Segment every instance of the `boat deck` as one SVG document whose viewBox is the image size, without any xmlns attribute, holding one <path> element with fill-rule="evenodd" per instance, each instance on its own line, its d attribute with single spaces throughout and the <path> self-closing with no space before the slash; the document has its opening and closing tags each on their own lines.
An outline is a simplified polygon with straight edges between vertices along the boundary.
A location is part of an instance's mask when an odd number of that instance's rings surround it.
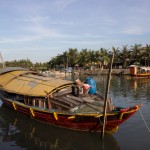
<svg viewBox="0 0 150 150">
<path fill-rule="evenodd" d="M 88 113 L 99 113 L 103 111 L 103 107 L 104 103 L 103 97 L 101 97 L 101 96 L 97 94 L 93 95 L 88 94 L 84 95 L 80 95 L 77 97 L 72 95 L 72 93 L 67 93 L 67 94 L 55 96 L 51 99 L 51 103 L 57 108 L 55 109 L 59 109 L 59 106 L 62 110 L 62 108 L 68 110 L 72 112 L 83 113 L 83 112 Z"/>
<path fill-rule="evenodd" d="M 103 112 L 104 103 L 104 99 L 101 95 L 97 94 L 91 95 L 93 94 L 82 94 L 78 96 L 74 96 L 71 92 L 67 90 L 67 91 L 55 93 L 51 99 L 50 97 L 51 107 L 52 108 L 47 108 L 45 98 L 33 98 L 29 99 L 29 97 L 27 98 L 14 94 L 12 94 L 2 91 L 0 91 L 0 97 L 3 99 L 7 98 L 8 99 L 22 103 L 29 106 L 36 107 L 36 108 L 38 107 L 43 110 L 43 109 L 48 110 L 55 109 L 55 111 L 59 111 L 57 112 L 63 111 L 75 113 L 84 113 L 89 114 L 96 113 L 98 114 Z M 110 100 L 108 103 L 109 108 L 113 106 Z M 37 106 L 37 101 L 39 101 Z M 109 112 L 109 109 L 108 110 Z"/>
</svg>

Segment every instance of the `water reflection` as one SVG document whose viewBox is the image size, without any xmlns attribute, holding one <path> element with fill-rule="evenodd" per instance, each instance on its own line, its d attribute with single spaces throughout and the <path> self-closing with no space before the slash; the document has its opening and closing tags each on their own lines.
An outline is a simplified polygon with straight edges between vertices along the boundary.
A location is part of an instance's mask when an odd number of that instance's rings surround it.
<svg viewBox="0 0 150 150">
<path fill-rule="evenodd" d="M 131 87 L 132 85 L 135 93 L 136 98 L 137 97 L 141 95 L 142 97 L 143 94 L 148 96 L 149 98 L 150 96 L 150 91 L 149 93 L 150 89 L 150 79 L 148 78 L 149 79 L 144 78 L 146 79 L 142 78 L 144 79 L 134 79 L 134 77 L 131 81 Z M 148 98 L 147 100 L 149 100 Z"/>
<path fill-rule="evenodd" d="M 10 150 L 15 149 L 21 150 L 22 148 L 25 149 L 31 150 L 35 149 L 38 150 L 60 150 L 58 149 L 65 150 L 79 150 L 83 149 L 90 150 L 100 150 L 98 149 L 107 150 L 119 150 L 120 148 L 117 142 L 113 136 L 109 135 L 105 135 L 105 138 L 103 144 L 100 138 L 100 134 L 75 131 L 74 131 L 63 129 L 45 124 L 39 122 L 28 118 L 24 116 L 13 111 L 11 111 L 7 108 L 3 106 L 1 106 L 0 111 L 0 149 L 12 149 Z"/>
<path fill-rule="evenodd" d="M 129 105 L 133 105 L 141 103 L 149 102 L 150 100 L 150 78 L 142 78 L 140 79 L 132 78 L 129 76 L 123 76 L 119 77 L 117 76 L 113 76 L 111 77 L 110 94 L 110 98 L 111 96 L 115 104 L 116 105 L 125 106 Z M 103 95 L 105 95 L 106 86 L 107 82 L 107 76 L 105 75 L 101 75 L 103 76 L 94 76 L 95 81 L 96 79 L 97 87 L 97 92 L 98 92 Z"/>
</svg>

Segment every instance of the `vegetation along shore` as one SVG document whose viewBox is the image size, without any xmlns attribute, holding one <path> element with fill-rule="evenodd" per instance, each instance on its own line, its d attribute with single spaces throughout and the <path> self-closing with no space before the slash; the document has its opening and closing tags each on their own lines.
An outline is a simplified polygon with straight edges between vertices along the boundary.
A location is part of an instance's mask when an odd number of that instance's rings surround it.
<svg viewBox="0 0 150 150">
<path fill-rule="evenodd" d="M 109 58 L 113 51 L 114 55 L 114 60 L 113 67 L 114 73 L 118 73 L 123 72 L 121 73 L 127 74 L 129 73 L 128 66 L 135 64 L 137 65 L 144 66 L 150 66 L 150 44 L 145 44 L 147 45 L 143 46 L 140 44 L 136 44 L 133 46 L 128 47 L 128 45 L 122 46 L 122 48 L 118 48 L 112 47 L 112 49 L 110 50 L 103 48 L 98 49 L 100 50 L 83 49 L 79 51 L 75 48 L 69 48 L 69 50 L 57 55 L 57 56 L 50 58 L 49 62 L 42 63 L 36 62 L 37 63 L 33 63 L 27 58 L 28 59 L 9 61 L 5 61 L 5 65 L 8 67 L 17 67 L 30 68 L 41 71 L 53 69 L 57 70 L 62 71 L 69 67 L 70 67 L 74 70 L 78 70 L 81 74 L 84 70 L 84 72 L 93 73 L 99 73 L 100 70 L 102 72 L 101 73 L 105 74 L 105 70 L 106 68 L 107 70 L 110 59 Z M 0 67 L 4 66 L 2 65 L 4 64 L 0 63 Z M 120 70 L 114 70 L 115 69 L 122 69 Z M 126 70 L 121 70 L 124 69 Z"/>
</svg>

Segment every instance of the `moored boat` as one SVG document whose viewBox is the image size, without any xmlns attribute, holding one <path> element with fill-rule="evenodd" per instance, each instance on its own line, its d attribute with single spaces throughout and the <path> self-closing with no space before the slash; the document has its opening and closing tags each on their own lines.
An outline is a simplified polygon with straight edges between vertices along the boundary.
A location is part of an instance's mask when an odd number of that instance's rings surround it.
<svg viewBox="0 0 150 150">
<path fill-rule="evenodd" d="M 88 88 L 93 88 L 93 85 L 84 84 L 78 80 L 74 82 L 51 77 L 47 77 L 35 71 L 28 70 L 23 68 L 5 68 L 0 71 L 0 96 L 3 101 L 3 104 L 8 107 L 15 111 L 23 114 L 40 121 L 57 126 L 74 130 L 88 131 L 95 132 L 101 132 L 103 127 L 103 123 L 104 115 L 103 111 L 104 103 L 104 99 L 102 95 L 97 94 L 95 90 Z M 114 106 L 110 98 L 107 102 L 107 122 L 105 126 L 105 131 L 109 133 L 115 132 L 118 128 L 118 126 L 126 120 L 136 112 L 139 110 L 140 105 L 128 107 L 127 108 Z"/>
<path fill-rule="evenodd" d="M 150 78 L 150 67 L 139 67 L 136 65 L 132 65 L 128 68 L 130 68 L 130 73 L 132 77 L 143 78 Z"/>
<path fill-rule="evenodd" d="M 116 150 L 120 150 L 120 148 L 119 144 L 116 139 L 112 135 L 108 134 L 105 134 L 105 137 L 103 141 L 99 140 L 100 138 L 100 134 L 80 132 L 76 132 L 75 130 L 68 130 L 64 128 L 60 128 L 56 126 L 53 126 L 48 124 L 44 124 L 28 117 L 22 117 L 22 115 L 14 111 L 10 111 L 8 107 L 7 109 L 4 105 L 0 107 L 0 131 L 1 144 L 0 148 L 4 150 L 7 146 L 7 149 L 22 149 L 22 147 L 25 149 L 32 150 L 36 149 L 41 150 L 50 150 L 48 149 L 57 150 L 59 149 L 64 150 L 82 149 L 91 150 L 104 149 L 104 146 L 107 150 L 111 149 Z M 14 143 L 12 148 L 12 142 Z M 91 142 L 86 142 L 89 141 Z"/>
</svg>

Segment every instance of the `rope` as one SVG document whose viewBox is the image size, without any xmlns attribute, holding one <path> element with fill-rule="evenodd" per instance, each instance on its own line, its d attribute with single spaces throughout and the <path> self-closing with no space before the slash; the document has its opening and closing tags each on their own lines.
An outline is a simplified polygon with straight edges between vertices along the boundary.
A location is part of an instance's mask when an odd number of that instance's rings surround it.
<svg viewBox="0 0 150 150">
<path fill-rule="evenodd" d="M 99 116 L 99 122 L 102 126 L 103 124 L 101 120 Z"/>
<path fill-rule="evenodd" d="M 139 110 L 140 114 L 143 120 L 145 125 L 149 132 L 150 132 L 150 128 L 149 128 L 147 123 L 146 122 L 142 113 L 140 109 Z"/>
<path fill-rule="evenodd" d="M 100 119 L 102 116 L 99 117 L 99 123 L 102 125 L 104 125 L 103 121 L 104 122 L 104 117 L 103 120 Z M 106 121 L 105 125 L 106 123 L 107 125 L 107 117 L 107 115 L 105 119 L 106 119 L 105 121 Z"/>
</svg>

